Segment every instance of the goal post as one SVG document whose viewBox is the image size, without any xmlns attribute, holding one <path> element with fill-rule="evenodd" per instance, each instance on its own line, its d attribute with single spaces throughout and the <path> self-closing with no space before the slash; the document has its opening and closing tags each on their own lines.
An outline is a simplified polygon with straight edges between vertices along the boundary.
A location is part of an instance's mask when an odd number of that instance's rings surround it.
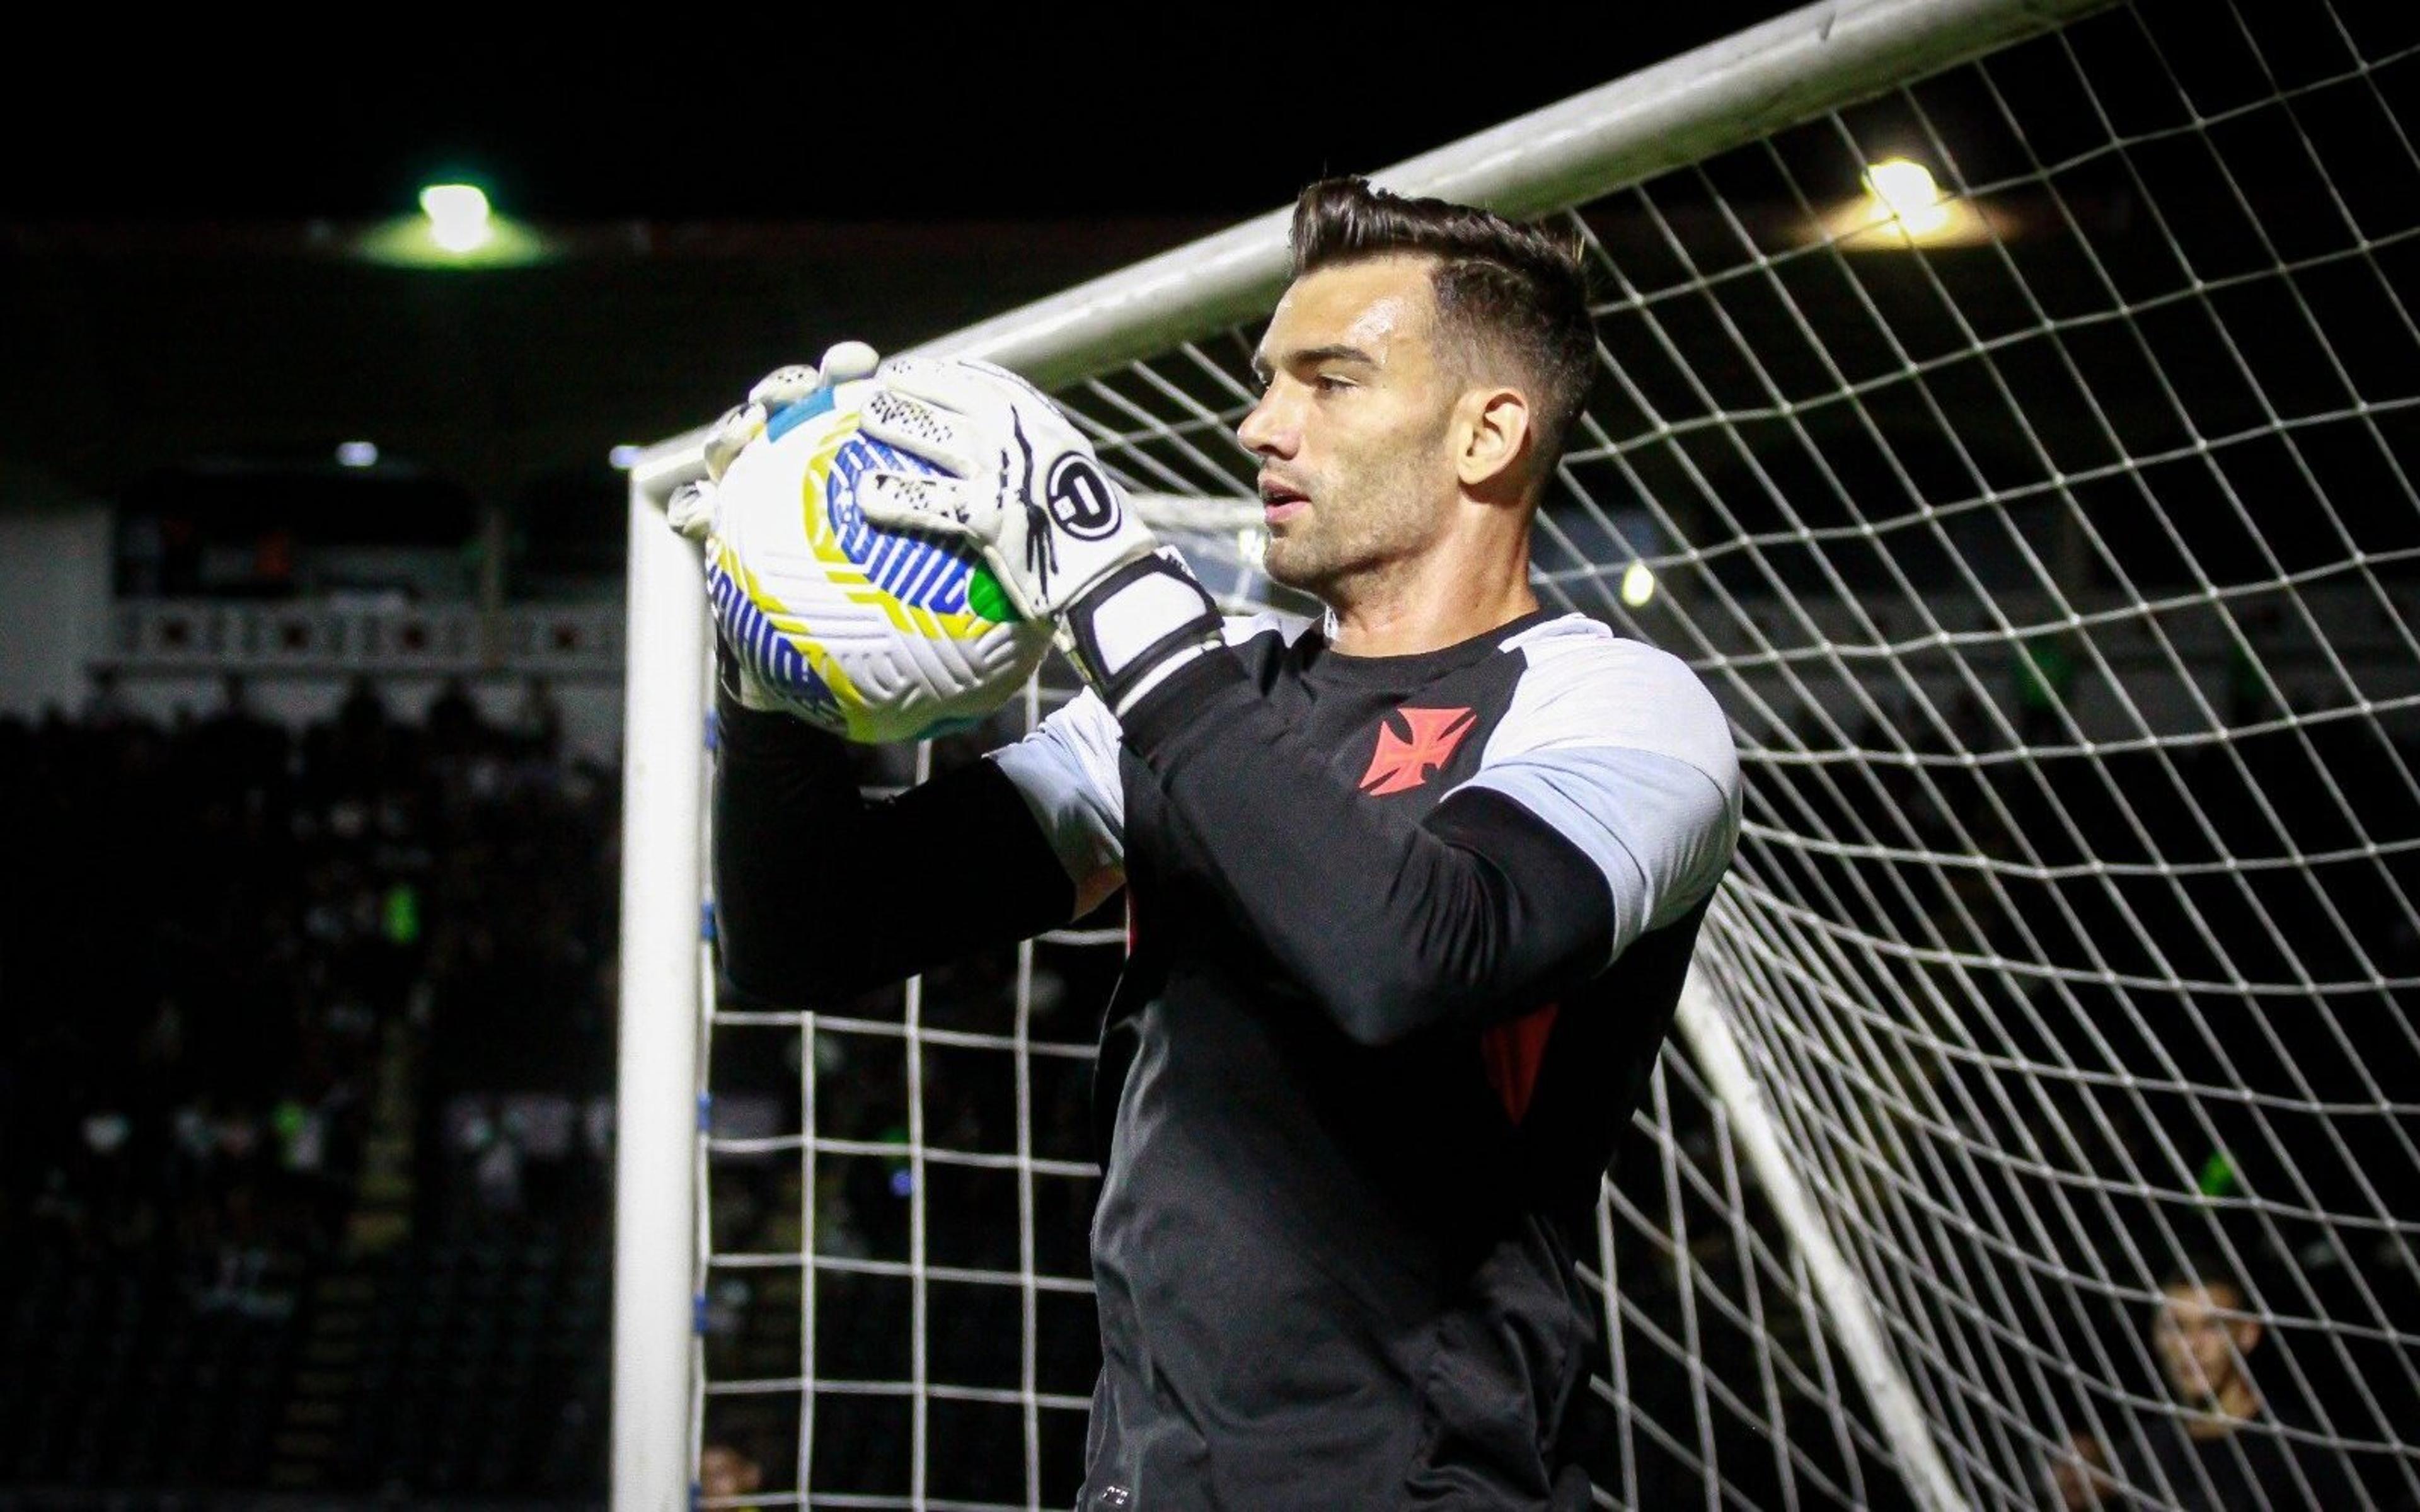
<svg viewBox="0 0 2420 1512">
<path fill-rule="evenodd" d="M 628 630 L 626 650 L 617 1072 L 611 1478 L 615 1512 L 674 1512 L 689 1504 L 695 1344 L 697 1046 L 703 1031 L 706 973 L 701 962 L 705 866 L 706 669 L 711 668 L 702 566 L 693 548 L 665 527 L 658 481 L 644 465 L 633 472 L 628 516 Z"/>
<path fill-rule="evenodd" d="M 2190 1504 L 2248 1478 L 2276 1505 L 2420 1499 L 2420 23 L 2320 0 L 1845 0 L 1811 6 L 1372 176 L 1383 184 L 1565 226 L 1590 259 L 1600 373 L 1534 532 L 1538 594 L 1682 656 L 1724 701 L 1743 756 L 1747 809 L 1738 860 L 1709 915 L 1676 1030 L 1604 1191 L 1582 1274 L 1602 1303 L 1600 1505 L 1982 1506 Z M 1085 1014 L 1121 938 L 1113 928 L 1060 932 L 1005 960 L 820 1014 L 712 1002 L 700 937 L 706 625 L 695 567 L 659 524 L 664 495 L 699 467 L 695 434 L 651 448 L 634 471 L 615 1367 L 616 1512 L 683 1505 L 704 1443 L 745 1441 L 767 1474 L 755 1506 L 1044 1507 L 1072 1496 L 1093 1342 L 1081 1230 L 1094 1174 L 1068 1113 L 1091 1054 Z M 1278 211 L 919 347 L 999 361 L 1047 386 L 1226 602 L 1307 609 L 1259 574 L 1250 466 L 1231 434 L 1252 399 L 1249 345 L 1284 279 L 1286 215 Z M 871 784 L 910 781 L 964 745 L 869 766 Z M 1029 726 L 1068 691 L 1045 676 L 1009 721 Z"/>
</svg>

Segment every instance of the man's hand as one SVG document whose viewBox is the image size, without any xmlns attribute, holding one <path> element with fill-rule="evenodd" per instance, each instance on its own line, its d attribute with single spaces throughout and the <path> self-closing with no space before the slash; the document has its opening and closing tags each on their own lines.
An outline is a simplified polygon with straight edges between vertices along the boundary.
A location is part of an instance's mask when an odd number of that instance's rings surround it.
<svg viewBox="0 0 2420 1512">
<path fill-rule="evenodd" d="M 879 363 L 878 353 L 863 342 L 848 341 L 830 347 L 817 367 L 791 363 L 776 370 L 755 384 L 743 403 L 726 411 L 709 430 L 703 450 L 708 478 L 681 486 L 667 502 L 667 523 L 684 537 L 702 542 L 714 534 L 718 487 L 729 466 L 746 446 L 763 436 L 770 421 L 781 412 L 810 398 L 819 390 L 873 375 Z"/>
<path fill-rule="evenodd" d="M 881 367 L 861 424 L 864 434 L 940 467 L 948 475 L 871 472 L 859 484 L 858 503 L 876 522 L 964 537 L 1001 560 L 994 564 L 1004 589 L 1029 619 L 1053 615 L 1114 568 L 1150 553 L 1156 544 L 1149 530 L 1131 515 L 1088 442 L 1045 396 L 1007 371 L 982 363 L 897 359 Z"/>
<path fill-rule="evenodd" d="M 743 403 L 725 412 L 709 430 L 703 451 L 708 477 L 681 486 L 666 503 L 666 523 L 678 533 L 704 546 L 710 561 L 715 555 L 715 538 L 721 534 L 721 482 L 732 462 L 746 447 L 765 435 L 768 425 L 783 411 L 810 398 L 821 389 L 872 375 L 880 362 L 877 353 L 865 343 L 851 341 L 831 346 L 816 367 L 795 363 L 776 370 L 755 384 Z M 732 642 L 732 633 L 718 611 L 718 672 L 744 708 L 778 712 L 786 706 L 756 679 Z"/>
<path fill-rule="evenodd" d="M 1045 396 L 1011 373 L 981 362 L 899 359 L 883 365 L 864 411 L 863 434 L 942 469 L 940 475 L 885 471 L 860 475 L 856 502 L 876 524 L 964 539 L 979 549 L 1012 601 L 1028 618 L 1054 617 L 1059 645 L 1115 713 L 1122 714 L 1167 676 L 1219 641 L 1217 608 L 1173 551 L 1161 549 L 1073 424 Z"/>
</svg>

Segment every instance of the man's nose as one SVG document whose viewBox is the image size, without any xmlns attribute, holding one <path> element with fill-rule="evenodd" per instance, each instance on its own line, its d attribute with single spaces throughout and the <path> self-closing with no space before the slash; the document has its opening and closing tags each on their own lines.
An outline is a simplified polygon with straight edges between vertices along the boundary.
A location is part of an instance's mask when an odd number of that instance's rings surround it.
<svg viewBox="0 0 2420 1512">
<path fill-rule="evenodd" d="M 1261 456 L 1290 455 L 1293 449 L 1288 440 L 1294 428 L 1285 423 L 1271 396 L 1265 394 L 1252 407 L 1235 429 L 1238 440 L 1249 452 Z"/>
</svg>

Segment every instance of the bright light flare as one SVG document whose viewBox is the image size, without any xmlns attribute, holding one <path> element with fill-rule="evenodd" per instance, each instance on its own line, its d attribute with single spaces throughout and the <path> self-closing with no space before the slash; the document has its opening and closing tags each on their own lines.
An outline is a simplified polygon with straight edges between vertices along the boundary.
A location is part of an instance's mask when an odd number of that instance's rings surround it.
<svg viewBox="0 0 2420 1512">
<path fill-rule="evenodd" d="M 616 471 L 628 471 L 638 463 L 644 448 L 633 443 L 623 443 L 613 446 L 608 453 L 608 464 Z"/>
<path fill-rule="evenodd" d="M 458 255 L 471 253 L 486 245 L 494 235 L 489 198 L 476 185 L 458 183 L 428 186 L 420 193 L 419 203 L 428 219 L 430 239 L 442 250 Z"/>
<path fill-rule="evenodd" d="M 1652 599 L 1657 586 L 1654 575 L 1642 562 L 1633 561 L 1622 575 L 1619 591 L 1622 603 L 1633 609 L 1643 608 Z"/>
<path fill-rule="evenodd" d="M 1919 239 L 1937 233 L 1948 224 L 1951 213 L 1943 193 L 1929 168 L 1909 159 L 1893 158 L 1869 165 L 1863 177 L 1864 185 L 1887 218 L 1894 221 L 1911 237 Z"/>
<path fill-rule="evenodd" d="M 1972 245 L 1991 239 L 1993 225 L 1974 204 L 1944 191 L 1930 167 L 1910 158 L 1892 157 L 1869 164 L 1860 176 L 1865 193 L 1824 217 L 1823 230 L 1847 249 L 1860 251 Z"/>
<path fill-rule="evenodd" d="M 380 455 L 376 443 L 368 440 L 349 440 L 339 444 L 335 451 L 335 460 L 343 467 L 353 469 L 365 469 L 376 466 Z"/>
<path fill-rule="evenodd" d="M 389 267 L 439 270 L 456 272 L 524 266 L 546 260 L 553 251 L 539 233 L 495 210 L 485 192 L 473 183 L 457 182 L 429 185 L 419 193 L 420 214 L 400 216 L 367 229 L 355 242 L 355 251 L 369 261 Z"/>
</svg>

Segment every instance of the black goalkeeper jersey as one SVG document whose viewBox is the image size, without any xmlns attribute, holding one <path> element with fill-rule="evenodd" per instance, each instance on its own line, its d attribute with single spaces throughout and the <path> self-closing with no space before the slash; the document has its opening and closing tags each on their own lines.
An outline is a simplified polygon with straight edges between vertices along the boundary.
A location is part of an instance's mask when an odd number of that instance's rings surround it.
<svg viewBox="0 0 2420 1512">
<path fill-rule="evenodd" d="M 1354 658 L 1264 620 L 1231 628 L 1232 651 L 1186 667 L 1119 723 L 1088 694 L 975 771 L 934 782 L 892 805 L 838 812 L 799 755 L 819 739 L 756 724 L 726 747 L 717 832 L 726 969 L 742 988 L 776 996 L 861 986 L 985 936 L 972 921 L 908 941 L 869 924 L 830 962 L 791 948 L 800 911 L 795 858 L 751 880 L 756 850 L 803 822 L 859 855 L 983 828 L 1032 886 L 1016 931 L 1063 921 L 1078 880 L 1115 869 L 1127 884 L 1131 954 L 1104 1026 L 1094 1096 L 1106 1177 L 1092 1235 L 1104 1363 L 1093 1407 L 1084 1509 L 1587 1506 L 1573 1427 L 1598 1308 L 1572 1272 L 1598 1185 L 1668 1028 L 1701 917 L 1737 836 L 1739 778 L 1726 721 L 1699 682 L 1677 660 L 1582 617 L 1536 615 L 1435 654 Z"/>
</svg>

